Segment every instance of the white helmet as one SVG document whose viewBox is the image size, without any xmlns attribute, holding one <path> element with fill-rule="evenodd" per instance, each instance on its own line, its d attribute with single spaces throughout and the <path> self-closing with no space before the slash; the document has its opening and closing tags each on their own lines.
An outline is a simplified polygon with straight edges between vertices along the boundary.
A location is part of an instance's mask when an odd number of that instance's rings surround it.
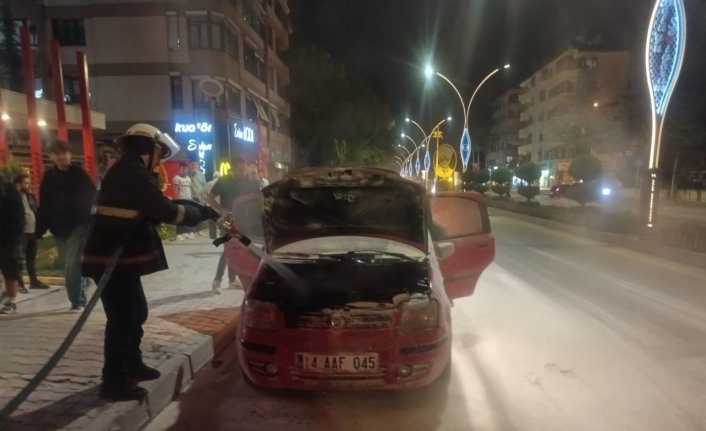
<svg viewBox="0 0 706 431">
<path fill-rule="evenodd" d="M 163 133 L 157 128 L 149 124 L 143 123 L 137 123 L 132 126 L 121 136 L 116 139 L 118 142 L 129 136 L 140 136 L 153 139 L 157 144 L 161 145 L 163 149 L 161 159 L 162 161 L 166 161 L 175 155 L 179 151 L 180 147 L 167 133 Z"/>
</svg>

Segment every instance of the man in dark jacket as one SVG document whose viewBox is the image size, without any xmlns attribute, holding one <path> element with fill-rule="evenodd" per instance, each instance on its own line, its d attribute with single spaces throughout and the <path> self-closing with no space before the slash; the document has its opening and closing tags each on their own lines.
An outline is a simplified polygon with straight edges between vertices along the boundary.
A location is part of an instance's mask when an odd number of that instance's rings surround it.
<svg viewBox="0 0 706 431">
<path fill-rule="evenodd" d="M 24 213 L 19 194 L 12 184 L 5 182 L 2 176 L 0 176 L 0 270 L 5 280 L 6 299 L 0 308 L 0 314 L 11 314 L 16 312 L 15 298 L 18 292 L 18 282 L 21 263 L 20 258 L 22 233 L 24 225 Z"/>
<path fill-rule="evenodd" d="M 89 221 L 91 207 L 95 196 L 95 187 L 91 179 L 83 169 L 71 162 L 71 154 L 68 142 L 58 140 L 54 142 L 50 148 L 50 155 L 55 164 L 54 168 L 48 170 L 43 177 L 40 188 L 40 202 L 38 222 L 37 237 L 41 238 L 47 229 L 54 235 L 60 259 L 64 259 L 65 281 L 66 289 L 72 310 L 77 311 L 85 306 L 86 300 L 81 277 L 80 258 L 81 249 L 85 234 L 85 227 Z"/>
<path fill-rule="evenodd" d="M 29 279 L 29 287 L 32 289 L 47 289 L 50 287 L 38 280 L 35 263 L 37 253 L 36 224 L 37 202 L 31 190 L 31 181 L 29 175 L 25 174 L 20 174 L 14 180 L 15 186 L 21 197 L 24 210 L 24 217 L 25 221 L 22 239 L 22 255 Z M 19 279 L 20 292 L 27 293 L 27 291 L 21 276 Z"/>
<path fill-rule="evenodd" d="M 155 226 L 162 222 L 180 225 L 196 226 L 199 222 L 219 216 L 214 210 L 205 207 L 201 209 L 186 205 L 178 205 L 162 195 L 153 172 L 160 159 L 166 159 L 178 151 L 178 145 L 167 135 L 149 124 L 135 124 L 117 142 L 121 147 L 122 156 L 107 172 L 101 184 L 88 233 L 83 256 L 83 273 L 98 282 L 105 273 L 112 255 L 124 245 L 112 276 L 107 282 L 101 297 L 107 320 L 105 333 L 103 379 L 100 396 L 110 400 L 130 400 L 142 398 L 148 392 L 135 381 L 158 379 L 161 373 L 143 363 L 140 347 L 143 332 L 142 325 L 147 319 L 147 305 L 140 277 L 168 268 L 164 251 Z"/>
</svg>

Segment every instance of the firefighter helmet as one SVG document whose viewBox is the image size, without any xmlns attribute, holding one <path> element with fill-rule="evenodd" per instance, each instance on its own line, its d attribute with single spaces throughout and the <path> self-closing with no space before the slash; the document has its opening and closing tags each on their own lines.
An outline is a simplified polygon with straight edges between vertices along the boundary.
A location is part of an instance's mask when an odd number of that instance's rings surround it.
<svg viewBox="0 0 706 431">
<path fill-rule="evenodd" d="M 167 133 L 163 133 L 157 128 L 149 124 L 143 123 L 137 123 L 132 126 L 121 136 L 116 139 L 117 142 L 121 142 L 126 138 L 130 136 L 138 136 L 152 139 L 155 143 L 160 145 L 163 149 L 161 159 L 162 161 L 166 161 L 175 155 L 179 150 L 179 146 Z"/>
</svg>

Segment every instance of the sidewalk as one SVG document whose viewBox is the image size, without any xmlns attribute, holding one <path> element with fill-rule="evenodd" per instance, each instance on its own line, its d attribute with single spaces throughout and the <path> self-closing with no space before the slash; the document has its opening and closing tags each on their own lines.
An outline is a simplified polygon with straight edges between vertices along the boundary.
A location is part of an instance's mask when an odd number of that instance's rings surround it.
<svg viewBox="0 0 706 431">
<path fill-rule="evenodd" d="M 169 270 L 142 278 L 150 309 L 142 345 L 145 362 L 161 371 L 163 376 L 157 381 L 142 383 L 151 392 L 145 402 L 106 403 L 98 397 L 102 360 L 103 335 L 105 318 L 99 302 L 71 349 L 49 376 L 13 415 L 8 423 L 0 423 L 0 431 L 81 430 L 137 430 L 163 409 L 192 378 L 193 374 L 208 364 L 214 355 L 232 340 L 242 298 L 242 291 L 229 289 L 225 280 L 220 294 L 211 293 L 211 283 L 221 248 L 216 249 L 205 236 L 181 242 L 165 242 L 165 249 L 170 266 Z M 19 296 L 18 314 L 0 317 L 0 408 L 22 389 L 53 353 L 80 315 L 69 311 L 69 304 L 63 286 Z"/>
</svg>

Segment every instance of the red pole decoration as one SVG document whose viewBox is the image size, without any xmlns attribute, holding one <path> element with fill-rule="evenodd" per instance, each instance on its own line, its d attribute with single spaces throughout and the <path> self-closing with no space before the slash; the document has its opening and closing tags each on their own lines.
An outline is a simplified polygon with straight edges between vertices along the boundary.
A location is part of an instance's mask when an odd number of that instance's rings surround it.
<svg viewBox="0 0 706 431">
<path fill-rule="evenodd" d="M 9 157 L 9 149 L 7 144 L 5 126 L 5 120 L 0 118 L 0 164 L 7 164 Z M 0 107 L 3 107 L 2 100 L 2 93 L 0 90 Z M 3 109 L 0 115 L 6 115 L 6 113 Z"/>
<path fill-rule="evenodd" d="M 53 89 L 56 106 L 57 116 L 57 126 L 58 138 L 61 140 L 68 141 L 68 133 L 66 119 L 64 100 L 63 73 L 60 51 L 60 46 L 58 41 L 55 38 L 51 43 L 51 57 L 53 81 Z"/>
<path fill-rule="evenodd" d="M 76 54 L 77 62 L 77 66 L 79 73 L 79 81 L 82 119 L 82 133 L 84 148 L 84 152 L 85 168 L 87 172 L 95 182 L 97 178 L 95 163 L 94 148 L 89 97 L 88 72 L 86 57 L 83 52 L 79 51 Z"/>
<path fill-rule="evenodd" d="M 22 59 L 22 63 L 24 75 L 24 91 L 26 99 L 28 128 L 33 176 L 33 182 L 38 185 L 41 182 L 42 172 L 42 162 L 40 136 L 38 123 L 34 81 L 33 65 L 29 29 L 27 26 L 22 26 L 20 32 Z"/>
</svg>

